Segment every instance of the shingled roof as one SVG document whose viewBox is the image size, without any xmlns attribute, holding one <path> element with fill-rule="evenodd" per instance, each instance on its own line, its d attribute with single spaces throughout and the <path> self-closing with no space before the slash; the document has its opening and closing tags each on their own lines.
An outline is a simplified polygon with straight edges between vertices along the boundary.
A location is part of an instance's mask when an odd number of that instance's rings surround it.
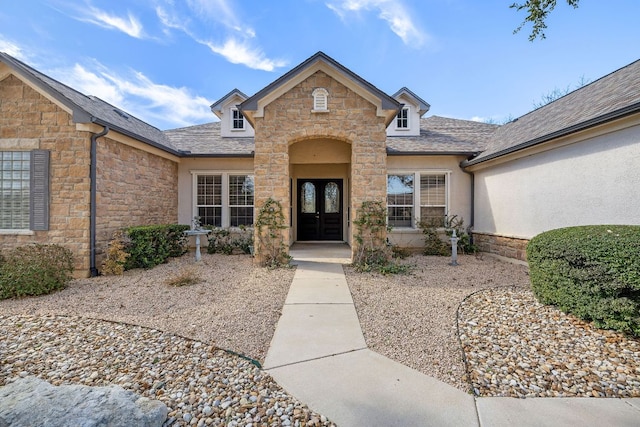
<svg viewBox="0 0 640 427">
<path fill-rule="evenodd" d="M 490 139 L 485 151 L 475 158 L 462 164 L 467 166 L 479 163 L 539 144 L 623 117 L 640 111 L 640 60 L 638 60 L 519 118 L 497 129 Z"/>
<path fill-rule="evenodd" d="M 33 84 L 73 111 L 73 120 L 77 123 L 95 123 L 132 137 L 175 155 L 180 155 L 176 148 L 171 144 L 162 131 L 106 102 L 94 96 L 87 96 L 68 86 L 40 72 L 18 60 L 0 51 L 0 61 L 4 63 Z"/>
<path fill-rule="evenodd" d="M 213 122 L 204 124 L 175 129 L 165 131 L 164 134 L 174 147 L 182 151 L 184 156 L 199 157 L 197 156 L 210 157 L 248 157 L 253 156 L 255 148 L 254 137 L 221 137 L 221 122 Z"/>
<path fill-rule="evenodd" d="M 490 137 L 499 126 L 479 122 L 455 119 L 436 116 L 427 117 L 420 120 L 420 136 L 387 136 L 387 154 L 392 155 L 449 154 L 474 155 L 484 150 Z"/>
</svg>

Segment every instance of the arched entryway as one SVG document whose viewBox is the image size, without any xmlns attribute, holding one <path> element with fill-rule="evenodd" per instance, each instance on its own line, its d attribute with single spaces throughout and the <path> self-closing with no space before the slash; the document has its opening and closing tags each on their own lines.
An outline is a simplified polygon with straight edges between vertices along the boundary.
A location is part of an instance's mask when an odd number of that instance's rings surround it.
<svg viewBox="0 0 640 427">
<path fill-rule="evenodd" d="M 349 205 L 349 189 L 351 144 L 343 141 L 323 137 L 306 139 L 291 144 L 289 150 L 291 187 L 291 242 L 330 241 L 350 242 Z"/>
</svg>

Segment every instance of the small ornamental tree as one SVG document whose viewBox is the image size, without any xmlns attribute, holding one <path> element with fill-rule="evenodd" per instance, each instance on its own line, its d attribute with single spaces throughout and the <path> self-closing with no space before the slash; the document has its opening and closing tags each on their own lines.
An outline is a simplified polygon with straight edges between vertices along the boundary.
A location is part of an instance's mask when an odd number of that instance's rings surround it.
<svg viewBox="0 0 640 427">
<path fill-rule="evenodd" d="M 356 248 L 354 255 L 353 264 L 356 270 L 361 271 L 376 271 L 383 274 L 388 274 L 405 273 L 409 270 L 409 266 L 397 264 L 393 260 L 393 248 L 387 241 L 387 233 L 390 229 L 387 224 L 387 211 L 382 201 L 364 201 L 357 211 L 357 218 L 354 222 L 356 229 L 356 233 L 354 237 Z"/>
<path fill-rule="evenodd" d="M 268 198 L 259 210 L 255 224 L 256 242 L 255 254 L 260 265 L 275 268 L 288 266 L 291 258 L 288 254 L 283 238 L 283 230 L 287 229 L 285 218 L 283 212 L 282 206 L 276 199 Z"/>
</svg>

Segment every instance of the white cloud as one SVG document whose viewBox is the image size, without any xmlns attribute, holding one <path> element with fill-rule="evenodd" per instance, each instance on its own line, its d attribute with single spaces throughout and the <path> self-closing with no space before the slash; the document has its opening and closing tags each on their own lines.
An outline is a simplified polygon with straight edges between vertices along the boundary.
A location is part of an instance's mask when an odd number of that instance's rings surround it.
<svg viewBox="0 0 640 427">
<path fill-rule="evenodd" d="M 171 2 L 166 2 L 164 6 L 156 6 L 156 14 L 166 31 L 173 30 L 178 30 L 186 34 L 198 43 L 208 47 L 214 53 L 220 55 L 231 63 L 244 65 L 250 68 L 267 71 L 271 71 L 288 64 L 284 60 L 268 58 L 266 54 L 256 45 L 254 39 L 256 35 L 253 29 L 237 24 L 238 20 L 225 0 L 216 0 L 212 2 L 205 0 L 189 0 L 188 4 L 191 9 L 196 11 L 196 18 L 205 22 L 197 21 L 184 17 Z M 204 33 L 202 26 L 209 27 L 211 20 L 223 22 L 227 33 L 224 42 L 215 41 L 209 38 L 199 35 L 200 32 Z M 220 7 L 219 11 L 216 7 Z"/>
<path fill-rule="evenodd" d="M 27 56 L 24 52 L 22 48 L 16 44 L 6 39 L 0 34 L 0 51 L 8 54 L 20 60 L 25 61 L 27 60 Z"/>
<path fill-rule="evenodd" d="M 129 12 L 126 17 L 124 17 L 109 13 L 92 5 L 85 7 L 80 7 L 74 6 L 75 12 L 79 15 L 72 18 L 80 21 L 90 23 L 108 29 L 118 30 L 134 38 L 141 38 L 145 37 L 143 26 L 137 18 Z"/>
<path fill-rule="evenodd" d="M 259 49 L 251 47 L 245 42 L 230 38 L 224 44 L 220 45 L 211 42 L 199 41 L 208 46 L 213 52 L 222 56 L 230 62 L 234 64 L 243 64 L 250 68 L 267 71 L 272 71 L 277 68 L 285 66 L 286 62 L 282 60 L 272 59 L 267 58 L 265 54 Z"/>
<path fill-rule="evenodd" d="M 378 17 L 387 22 L 390 28 L 406 45 L 414 47 L 420 47 L 427 41 L 428 37 L 423 31 L 419 29 L 413 21 L 410 14 L 403 5 L 400 0 L 334 0 L 326 3 L 326 6 L 337 14 L 341 19 L 346 20 L 348 14 L 354 12 L 374 10 L 378 12 Z"/>
<path fill-rule="evenodd" d="M 124 76 L 106 68 L 99 63 L 95 63 L 93 69 L 89 69 L 82 65 L 76 64 L 70 69 L 62 69 L 51 71 L 52 75 L 79 91 L 88 95 L 94 95 L 118 107 L 151 124 L 162 128 L 173 127 L 180 127 L 213 120 L 214 118 L 209 108 L 210 102 L 203 97 L 193 95 L 189 89 L 184 87 L 176 87 L 155 83 L 141 72 L 133 71 Z"/>
<path fill-rule="evenodd" d="M 199 18 L 204 21 L 215 21 L 230 29 L 250 38 L 255 37 L 255 31 L 250 27 L 243 24 L 237 16 L 234 10 L 234 6 L 228 0 L 188 0 L 187 3 L 192 12 L 196 13 Z M 237 3 L 235 6 L 237 8 Z"/>
</svg>

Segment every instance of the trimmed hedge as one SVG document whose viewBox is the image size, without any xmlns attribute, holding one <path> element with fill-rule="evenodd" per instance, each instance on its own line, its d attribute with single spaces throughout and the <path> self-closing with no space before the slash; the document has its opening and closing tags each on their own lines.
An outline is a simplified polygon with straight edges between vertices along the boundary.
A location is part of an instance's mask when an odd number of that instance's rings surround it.
<svg viewBox="0 0 640 427">
<path fill-rule="evenodd" d="M 604 226 L 585 226 L 565 228 L 545 232 L 534 237 L 527 246 L 527 255 L 533 292 L 541 303 L 554 305 L 585 320 L 592 321 L 598 327 L 617 330 L 640 337 L 640 226 L 602 225 Z"/>
<path fill-rule="evenodd" d="M 169 224 L 167 225 L 157 225 L 130 227 L 125 230 L 125 234 L 130 242 L 127 246 L 126 252 L 130 254 L 124 265 L 126 271 L 135 268 L 151 268 L 155 266 L 166 262 L 168 258 L 181 256 L 187 252 L 187 236 L 183 233 L 191 227 L 187 225 Z"/>
<path fill-rule="evenodd" d="M 6 252 L 0 257 L 0 299 L 16 297 L 43 295 L 59 290 L 64 289 L 72 278 L 72 274 L 74 270 L 73 254 L 70 250 L 59 245 L 32 244 L 22 246 Z"/>
</svg>

